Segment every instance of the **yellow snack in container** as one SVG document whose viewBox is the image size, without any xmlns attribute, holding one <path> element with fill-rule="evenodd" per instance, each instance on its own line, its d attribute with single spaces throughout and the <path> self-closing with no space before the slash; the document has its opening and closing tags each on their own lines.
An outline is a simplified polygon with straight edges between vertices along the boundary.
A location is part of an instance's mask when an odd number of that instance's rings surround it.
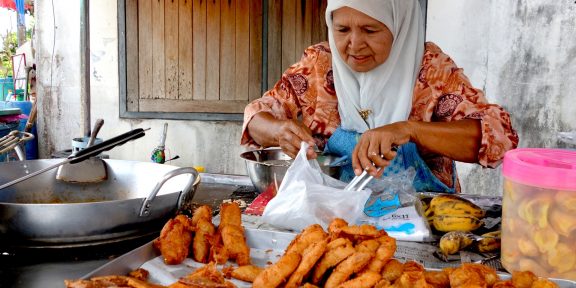
<svg viewBox="0 0 576 288">
<path fill-rule="evenodd" d="M 509 151 L 505 154 L 502 171 L 504 177 L 503 192 L 502 235 L 502 265 L 510 272 L 532 270 L 538 277 L 554 277 L 572 280 L 576 279 L 576 151 L 564 149 L 520 148 Z"/>
</svg>

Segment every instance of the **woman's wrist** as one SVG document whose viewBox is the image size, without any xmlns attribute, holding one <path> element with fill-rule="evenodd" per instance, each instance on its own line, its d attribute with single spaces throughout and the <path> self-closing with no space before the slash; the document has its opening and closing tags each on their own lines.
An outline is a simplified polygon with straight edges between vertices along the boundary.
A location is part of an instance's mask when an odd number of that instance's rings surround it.
<svg viewBox="0 0 576 288">
<path fill-rule="evenodd" d="M 410 120 L 402 121 L 403 125 L 402 124 L 404 133 L 408 138 L 408 142 L 413 142 L 417 144 L 418 144 L 418 133 L 419 121 Z"/>
</svg>

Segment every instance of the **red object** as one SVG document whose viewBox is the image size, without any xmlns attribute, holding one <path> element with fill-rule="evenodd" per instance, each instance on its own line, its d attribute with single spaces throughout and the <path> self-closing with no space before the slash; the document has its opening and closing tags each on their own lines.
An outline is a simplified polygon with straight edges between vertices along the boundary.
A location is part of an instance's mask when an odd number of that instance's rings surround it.
<svg viewBox="0 0 576 288">
<path fill-rule="evenodd" d="M 0 7 L 9 9 L 14 10 L 16 10 L 16 7 L 15 0 L 0 0 Z"/>
<path fill-rule="evenodd" d="M 16 5 L 15 0 L 0 0 L 0 8 L 4 8 L 16 11 Z M 31 9 L 31 5 L 29 4 L 24 4 L 24 8 L 25 10 L 29 10 Z M 26 2 L 28 2 L 27 0 Z"/>
<path fill-rule="evenodd" d="M 264 192 L 257 196 L 253 202 L 248 206 L 244 212 L 245 214 L 261 216 L 262 215 L 265 208 L 269 201 L 275 196 L 277 192 L 274 183 L 271 183 Z"/>
<path fill-rule="evenodd" d="M 29 117 L 25 114 L 18 114 L 14 115 L 0 116 L 0 123 L 6 123 L 19 121 L 22 119 L 26 119 Z"/>
</svg>

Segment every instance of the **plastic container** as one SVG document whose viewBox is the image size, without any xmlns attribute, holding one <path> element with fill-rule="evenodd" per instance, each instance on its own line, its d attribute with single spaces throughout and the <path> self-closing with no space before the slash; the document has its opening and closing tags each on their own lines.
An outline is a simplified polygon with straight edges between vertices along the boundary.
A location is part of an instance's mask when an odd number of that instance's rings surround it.
<svg viewBox="0 0 576 288">
<path fill-rule="evenodd" d="M 75 153 L 76 153 L 86 148 L 87 145 L 89 141 L 90 137 L 85 136 L 81 138 L 74 138 L 72 141 L 72 152 Z M 102 140 L 104 139 L 96 137 L 98 138 L 95 138 L 93 145 L 99 144 L 100 143 L 104 141 Z"/>
<path fill-rule="evenodd" d="M 504 177 L 503 196 L 502 237 L 502 264 L 510 272 L 521 270 L 529 270 L 542 277 L 549 277 L 576 280 L 576 151 L 559 149 L 522 148 L 509 151 L 505 154 L 502 172 Z"/>
</svg>

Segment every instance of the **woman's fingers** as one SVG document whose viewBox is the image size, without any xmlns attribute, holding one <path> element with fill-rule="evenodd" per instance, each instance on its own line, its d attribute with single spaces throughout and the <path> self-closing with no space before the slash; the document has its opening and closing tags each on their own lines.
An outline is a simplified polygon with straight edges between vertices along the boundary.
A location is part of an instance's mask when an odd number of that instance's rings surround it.
<svg viewBox="0 0 576 288">
<path fill-rule="evenodd" d="M 378 171 L 377 167 L 382 167 L 389 164 L 380 159 L 376 159 L 379 158 L 378 152 L 374 150 L 370 150 L 370 141 L 366 141 L 363 135 L 354 150 L 352 159 L 354 171 L 357 176 L 364 170 L 368 170 L 367 171 L 370 175 L 377 176 Z M 380 165 L 384 166 L 376 166 L 376 161 Z"/>
<path fill-rule="evenodd" d="M 369 145 L 368 152 L 368 157 L 374 165 L 374 166 L 379 167 L 384 167 L 390 164 L 387 161 L 392 159 L 384 159 L 381 148 L 376 141 L 371 141 Z"/>
<path fill-rule="evenodd" d="M 383 143 L 381 143 L 380 147 L 379 147 L 381 155 L 380 155 L 382 158 L 390 161 L 396 157 L 397 153 L 397 146 L 393 145 L 387 145 Z"/>
<path fill-rule="evenodd" d="M 292 158 L 295 158 L 299 151 L 302 141 L 308 142 L 312 146 L 314 142 L 310 131 L 308 128 L 297 121 L 291 120 L 286 120 L 281 127 L 280 135 L 278 139 L 279 146 L 281 147 L 284 152 Z M 315 158 L 316 156 L 313 149 L 311 146 L 307 154 L 308 158 Z"/>
<path fill-rule="evenodd" d="M 308 143 L 309 147 L 307 153 L 307 158 L 310 159 L 314 159 L 318 156 L 317 155 L 314 149 L 315 142 L 310 129 L 306 126 L 299 122 L 298 123 L 297 121 L 295 126 L 293 126 L 293 131 L 296 136 L 299 140 L 298 144 L 297 145 L 299 151 L 301 144 L 303 141 Z"/>
<path fill-rule="evenodd" d="M 396 147 L 407 142 L 409 138 L 403 136 L 401 140 L 396 139 L 401 134 L 396 124 L 393 124 L 380 127 L 376 129 L 368 130 L 363 134 L 354 150 L 353 157 L 353 166 L 357 175 L 363 171 L 361 170 L 367 170 L 369 174 L 376 177 L 380 177 L 383 173 L 383 171 L 397 155 Z"/>
</svg>

